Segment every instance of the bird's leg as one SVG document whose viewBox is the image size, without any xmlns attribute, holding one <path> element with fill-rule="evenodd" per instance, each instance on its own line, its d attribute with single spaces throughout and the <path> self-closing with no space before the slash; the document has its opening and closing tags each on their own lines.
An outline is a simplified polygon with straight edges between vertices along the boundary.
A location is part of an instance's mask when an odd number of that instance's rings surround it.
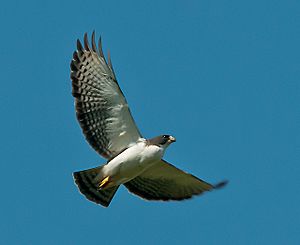
<svg viewBox="0 0 300 245">
<path fill-rule="evenodd" d="M 110 176 L 107 176 L 107 177 L 103 179 L 100 183 L 98 187 L 98 190 L 103 189 L 108 183 L 110 179 Z"/>
</svg>

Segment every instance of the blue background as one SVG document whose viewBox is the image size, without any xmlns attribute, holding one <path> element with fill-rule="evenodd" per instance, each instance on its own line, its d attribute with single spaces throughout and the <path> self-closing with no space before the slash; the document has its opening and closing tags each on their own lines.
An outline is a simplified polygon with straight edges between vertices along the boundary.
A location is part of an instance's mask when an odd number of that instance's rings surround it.
<svg viewBox="0 0 300 245">
<path fill-rule="evenodd" d="M 300 73 L 300 2 L 295 0 L 213 1 L 29 1 L 5 1 L 0 8 L 1 47 L 0 51 L 1 83 L 0 109 L 1 115 L 0 244 L 209 244 L 299 244 L 300 210 L 300 141 L 299 83 Z M 231 181 L 226 188 L 183 202 L 146 202 L 120 188 L 109 208 L 103 208 L 87 201 L 78 191 L 72 180 L 72 172 L 96 166 L 106 162 L 92 150 L 84 139 L 75 117 L 71 88 L 69 64 L 78 38 L 82 39 L 84 32 L 91 34 L 93 30 L 103 37 L 104 51 L 110 50 L 118 81 L 126 96 L 136 121 L 143 135 L 148 138 L 164 133 L 173 134 L 178 140 L 167 151 L 165 160 L 212 183 L 225 179 Z"/>
</svg>

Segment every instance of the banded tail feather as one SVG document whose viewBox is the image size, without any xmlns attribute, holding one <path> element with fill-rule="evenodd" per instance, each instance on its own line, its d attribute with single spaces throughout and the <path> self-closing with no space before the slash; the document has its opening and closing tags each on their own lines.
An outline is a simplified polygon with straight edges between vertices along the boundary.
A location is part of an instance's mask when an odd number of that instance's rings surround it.
<svg viewBox="0 0 300 245">
<path fill-rule="evenodd" d="M 104 207 L 108 207 L 111 201 L 119 186 L 116 186 L 102 190 L 98 190 L 99 182 L 101 180 L 103 176 L 101 175 L 101 171 L 103 167 L 104 166 L 102 166 L 95 168 L 81 171 L 73 173 L 74 180 L 80 191 L 87 199 L 96 203 L 99 204 L 103 205 Z"/>
</svg>

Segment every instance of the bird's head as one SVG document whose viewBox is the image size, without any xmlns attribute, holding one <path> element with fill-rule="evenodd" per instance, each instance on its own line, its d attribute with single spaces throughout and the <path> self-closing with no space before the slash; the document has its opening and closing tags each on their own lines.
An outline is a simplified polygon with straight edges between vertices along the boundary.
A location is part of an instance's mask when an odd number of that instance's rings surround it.
<svg viewBox="0 0 300 245">
<path fill-rule="evenodd" d="M 174 137 L 170 135 L 162 135 L 158 136 L 154 138 L 148 140 L 149 144 L 153 145 L 157 145 L 157 146 L 165 148 L 169 146 L 171 143 L 176 142 L 176 141 L 175 137 Z"/>
</svg>

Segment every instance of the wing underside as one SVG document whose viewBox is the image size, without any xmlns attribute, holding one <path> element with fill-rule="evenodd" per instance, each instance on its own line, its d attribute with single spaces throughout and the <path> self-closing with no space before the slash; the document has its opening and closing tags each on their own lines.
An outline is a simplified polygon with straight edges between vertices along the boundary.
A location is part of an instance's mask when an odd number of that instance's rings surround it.
<svg viewBox="0 0 300 245">
<path fill-rule="evenodd" d="M 181 200 L 188 199 L 195 195 L 199 195 L 205 192 L 224 186 L 227 182 L 220 182 L 219 184 L 215 185 L 210 184 L 194 176 L 183 171 L 168 163 L 162 160 L 139 176 L 130 181 L 125 184 L 126 188 L 131 192 L 145 199 L 150 200 L 160 200 L 164 201 L 173 200 Z"/>
<path fill-rule="evenodd" d="M 121 151 L 126 148 L 132 143 L 136 142 L 141 136 L 132 116 L 126 100 L 117 82 L 109 55 L 107 63 L 102 50 L 101 39 L 99 39 L 98 48 L 95 43 L 95 35 L 93 32 L 91 46 L 90 47 L 86 33 L 84 37 L 84 47 L 78 39 L 77 44 L 77 51 L 74 52 L 71 64 L 72 93 L 75 98 L 76 115 L 85 136 L 90 145 L 99 153 L 106 158 L 110 159 L 117 155 Z"/>
</svg>

